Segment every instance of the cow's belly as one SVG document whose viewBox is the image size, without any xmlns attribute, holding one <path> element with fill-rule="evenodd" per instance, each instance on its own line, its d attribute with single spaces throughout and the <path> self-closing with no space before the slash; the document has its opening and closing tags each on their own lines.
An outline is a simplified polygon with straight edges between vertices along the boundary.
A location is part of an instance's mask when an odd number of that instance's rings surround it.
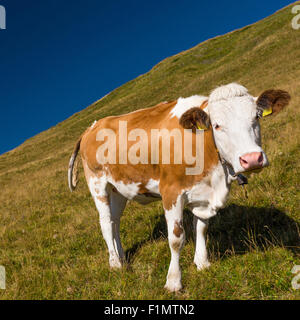
<svg viewBox="0 0 300 320">
<path fill-rule="evenodd" d="M 116 189 L 119 193 L 129 200 L 133 200 L 141 204 L 147 204 L 156 201 L 161 200 L 161 196 L 159 192 L 159 180 L 149 179 L 149 180 L 142 190 L 143 189 L 147 191 L 141 193 L 141 188 L 140 190 L 141 183 L 139 182 L 135 182 L 127 183 L 127 184 L 121 181 L 117 182 L 115 181 L 110 177 L 109 176 L 108 180 Z"/>
</svg>

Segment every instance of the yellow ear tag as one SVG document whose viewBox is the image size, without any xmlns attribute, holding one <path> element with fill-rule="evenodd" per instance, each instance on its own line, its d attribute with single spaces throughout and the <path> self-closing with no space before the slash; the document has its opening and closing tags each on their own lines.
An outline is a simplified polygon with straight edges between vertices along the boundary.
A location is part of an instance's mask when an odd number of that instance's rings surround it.
<svg viewBox="0 0 300 320">
<path fill-rule="evenodd" d="M 201 126 L 200 127 L 199 123 L 197 123 L 197 129 L 200 130 L 207 130 L 207 127 L 203 125 Z"/>
<path fill-rule="evenodd" d="M 272 107 L 268 108 L 270 109 L 264 109 L 262 116 L 264 117 L 269 115 L 272 114 L 273 110 L 272 112 Z"/>
</svg>

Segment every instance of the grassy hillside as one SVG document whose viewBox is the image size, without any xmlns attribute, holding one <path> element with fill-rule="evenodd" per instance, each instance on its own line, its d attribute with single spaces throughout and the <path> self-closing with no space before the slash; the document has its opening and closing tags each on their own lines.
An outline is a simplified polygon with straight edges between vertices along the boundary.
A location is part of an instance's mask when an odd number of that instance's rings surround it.
<svg viewBox="0 0 300 320">
<path fill-rule="evenodd" d="M 300 32 L 291 28 L 292 12 L 290 6 L 253 25 L 207 41 L 189 50 L 164 60 L 147 73 L 124 85 L 97 102 L 54 127 L 30 139 L 14 150 L 0 156 L 0 265 L 6 266 L 7 278 L 7 290 L 0 290 L 0 299 L 300 299 L 300 290 L 294 291 L 291 286 L 292 275 L 290 271 L 295 264 L 300 265 L 300 212 L 299 208 L 300 134 Z M 180 294 L 168 294 L 163 288 L 168 269 L 170 256 L 162 207 L 161 203 L 145 206 L 129 203 L 122 218 L 121 237 L 128 260 L 128 267 L 121 271 L 110 271 L 108 264 L 108 253 L 100 231 L 97 212 L 81 172 L 80 181 L 76 192 L 71 194 L 67 186 L 67 170 L 69 158 L 77 138 L 96 119 L 151 106 L 161 101 L 199 93 L 208 94 L 215 86 L 232 82 L 238 82 L 247 87 L 254 96 L 269 88 L 280 88 L 289 91 L 292 96 L 292 102 L 286 110 L 277 116 L 262 120 L 263 144 L 271 165 L 260 174 L 251 178 L 248 189 L 249 198 L 245 199 L 242 190 L 234 184 L 227 207 L 211 220 L 208 232 L 208 247 L 212 268 L 198 273 L 193 262 L 194 246 L 190 230 L 191 213 L 186 212 L 185 221 L 188 231 L 188 238 L 182 253 L 181 261 L 184 289 Z"/>
</svg>

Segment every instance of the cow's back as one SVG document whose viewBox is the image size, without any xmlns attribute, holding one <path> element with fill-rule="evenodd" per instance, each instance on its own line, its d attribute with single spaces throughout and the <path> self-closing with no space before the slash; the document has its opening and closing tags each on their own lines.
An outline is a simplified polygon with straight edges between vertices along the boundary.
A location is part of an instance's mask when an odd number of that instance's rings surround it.
<svg viewBox="0 0 300 320">
<path fill-rule="evenodd" d="M 111 116 L 101 119 L 86 130 L 82 137 L 80 150 L 82 157 L 92 171 L 96 173 L 100 173 L 104 170 L 108 170 L 110 175 L 117 181 L 122 181 L 125 183 L 138 182 L 141 184 L 140 188 L 142 193 L 148 190 L 142 186 L 147 184 L 150 179 L 155 179 L 159 180 L 160 172 L 159 165 L 151 165 L 151 157 L 150 142 L 148 151 L 149 159 L 148 164 L 141 164 L 133 165 L 129 162 L 126 164 L 119 164 L 119 128 L 120 122 L 126 123 L 127 131 L 135 129 L 143 129 L 150 138 L 151 129 L 160 129 L 169 127 L 169 122 L 174 122 L 173 126 L 178 124 L 178 119 L 171 119 L 170 112 L 175 105 L 177 101 L 173 101 L 171 102 L 163 102 L 153 107 L 139 110 L 126 114 L 118 116 Z M 98 149 L 103 143 L 103 141 L 98 141 L 97 136 L 98 132 L 104 129 L 108 129 L 113 131 L 116 135 L 116 164 L 109 164 L 103 165 L 98 163 L 96 154 Z M 135 141 L 127 141 L 128 149 L 135 143 Z"/>
</svg>

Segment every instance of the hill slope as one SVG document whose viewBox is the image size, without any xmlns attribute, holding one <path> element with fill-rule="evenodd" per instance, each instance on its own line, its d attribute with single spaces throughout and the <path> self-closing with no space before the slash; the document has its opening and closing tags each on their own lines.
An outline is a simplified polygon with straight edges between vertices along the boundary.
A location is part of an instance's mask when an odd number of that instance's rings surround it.
<svg viewBox="0 0 300 320">
<path fill-rule="evenodd" d="M 77 298 L 90 299 L 151 299 L 155 298 L 206 299 L 229 299 L 240 298 L 249 299 L 300 298 L 300 291 L 293 291 L 291 287 L 293 275 L 289 272 L 295 264 L 300 264 L 299 253 L 299 215 L 300 115 L 300 32 L 291 28 L 291 5 L 258 23 L 207 41 L 189 50 L 164 60 L 147 73 L 124 85 L 97 102 L 54 127 L 30 139 L 19 147 L 0 157 L 0 183 L 1 187 L 0 264 L 6 267 L 7 277 L 7 289 L 0 292 L 0 298 L 35 299 Z M 129 263 L 128 268 L 122 271 L 109 271 L 106 247 L 99 228 L 97 213 L 87 188 L 82 173 L 77 191 L 72 194 L 68 191 L 66 175 L 69 158 L 77 138 L 94 120 L 110 115 L 123 113 L 151 106 L 159 102 L 198 93 L 207 95 L 215 86 L 235 81 L 245 85 L 254 96 L 266 89 L 275 87 L 287 90 L 292 96 L 292 104 L 278 116 L 262 121 L 263 143 L 271 163 L 270 167 L 250 180 L 249 198 L 245 199 L 241 189 L 234 185 L 228 206 L 212 219 L 208 233 L 209 258 L 214 262 L 210 269 L 198 273 L 192 263 L 194 246 L 190 235 L 183 251 L 181 261 L 185 288 L 177 297 L 162 290 L 170 260 L 162 207 L 160 203 L 143 207 L 134 203 L 128 205 L 122 219 L 121 236 Z M 190 213 L 186 212 L 186 225 L 190 223 Z"/>
</svg>

